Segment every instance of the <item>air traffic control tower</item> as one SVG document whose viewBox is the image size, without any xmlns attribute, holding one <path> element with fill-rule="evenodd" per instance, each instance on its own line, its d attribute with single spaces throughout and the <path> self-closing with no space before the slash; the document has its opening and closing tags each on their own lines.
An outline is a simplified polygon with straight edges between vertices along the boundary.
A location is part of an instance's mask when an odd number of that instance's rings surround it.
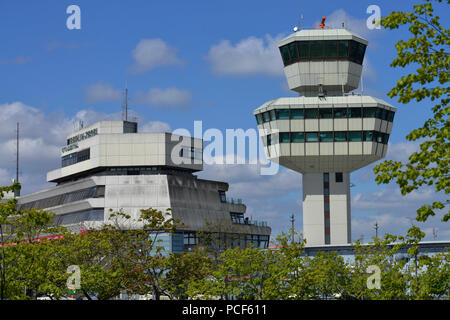
<svg viewBox="0 0 450 320">
<path fill-rule="evenodd" d="M 350 173 L 383 158 L 386 154 L 396 108 L 380 99 L 350 92 L 359 86 L 363 65 L 364 56 L 368 41 L 345 29 L 324 28 L 324 19 L 318 29 L 296 31 L 278 43 L 284 65 L 284 71 L 290 89 L 299 93 L 299 97 L 280 98 L 269 101 L 254 111 L 267 158 L 295 171 L 303 173 L 303 236 L 306 240 L 306 246 L 334 245 L 351 243 Z"/>
</svg>

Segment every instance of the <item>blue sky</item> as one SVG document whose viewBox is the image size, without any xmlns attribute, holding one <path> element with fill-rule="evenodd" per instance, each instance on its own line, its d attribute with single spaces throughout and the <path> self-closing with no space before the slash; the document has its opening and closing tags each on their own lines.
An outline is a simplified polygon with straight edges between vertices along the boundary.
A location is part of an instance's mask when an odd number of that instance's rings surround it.
<svg viewBox="0 0 450 320">
<path fill-rule="evenodd" d="M 347 28 L 365 37 L 369 42 L 364 63 L 364 93 L 383 99 L 398 108 L 390 141 L 389 158 L 403 160 L 417 147 L 417 143 L 406 142 L 405 135 L 420 126 L 430 114 L 430 102 L 400 104 L 386 95 L 398 78 L 409 70 L 392 69 L 389 65 L 396 54 L 395 43 L 409 36 L 405 29 L 393 31 L 366 29 L 367 7 L 373 4 L 380 6 L 382 16 L 394 10 L 411 10 L 412 1 L 302 1 L 225 1 L 207 0 L 185 1 L 5 1 L 0 3 L 0 114 L 0 184 L 7 184 L 14 175 L 14 124 L 19 118 L 23 128 L 21 179 L 26 193 L 51 186 L 45 182 L 45 172 L 59 166 L 58 149 L 77 120 L 89 122 L 118 116 L 121 111 L 122 89 L 127 83 L 131 110 L 138 119 L 141 128 L 154 131 L 184 128 L 193 131 L 194 120 L 203 120 L 203 128 L 232 129 L 257 128 L 252 111 L 267 101 L 279 97 L 296 95 L 287 88 L 275 42 L 289 34 L 303 15 L 303 27 L 315 27 L 323 15 L 330 25 L 338 26 L 343 20 Z M 229 196 L 242 198 L 248 207 L 248 214 L 256 219 L 269 221 L 275 235 L 290 228 L 289 214 L 296 213 L 296 230 L 301 231 L 301 175 L 282 168 L 276 177 L 260 177 L 252 165 L 208 166 L 201 177 L 230 182 Z M 377 186 L 370 166 L 352 174 L 352 198 L 353 238 L 374 236 L 373 225 L 376 219 L 381 226 L 380 232 L 404 233 L 410 225 L 419 204 L 444 198 L 430 190 L 420 191 L 405 199 L 400 196 L 395 185 Z M 450 239 L 450 228 L 436 217 L 422 226 L 427 232 L 427 239 L 432 240 L 431 231 L 435 227 L 439 240 Z M 81 8 L 81 30 L 68 30 L 66 8 L 73 3 Z M 448 21 L 448 11 L 439 10 L 442 21 Z"/>
</svg>

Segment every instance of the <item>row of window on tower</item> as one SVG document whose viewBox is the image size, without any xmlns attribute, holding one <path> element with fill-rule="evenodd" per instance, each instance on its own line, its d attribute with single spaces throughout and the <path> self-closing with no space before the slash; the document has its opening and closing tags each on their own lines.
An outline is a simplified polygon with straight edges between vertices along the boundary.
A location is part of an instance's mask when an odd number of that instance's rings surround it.
<svg viewBox="0 0 450 320">
<path fill-rule="evenodd" d="M 257 124 L 262 124 L 266 122 L 278 120 L 299 119 L 331 119 L 354 118 L 375 118 L 391 122 L 393 122 L 395 112 L 386 109 L 374 107 L 367 107 L 363 108 L 359 107 L 353 107 L 349 108 L 316 108 L 294 109 L 275 109 L 261 113 L 256 115 Z"/>
<path fill-rule="evenodd" d="M 280 47 L 280 51 L 282 56 L 283 62 L 285 66 L 304 60 L 322 59 L 343 60 L 348 60 L 360 64 L 362 64 L 366 48 L 365 44 L 352 40 L 315 40 L 311 41 L 296 41 Z"/>
<path fill-rule="evenodd" d="M 316 142 L 361 142 L 363 141 L 387 144 L 389 139 L 389 134 L 375 131 L 338 131 L 334 132 L 331 131 L 327 132 L 280 132 L 277 134 L 271 134 L 267 135 L 267 145 L 277 144 L 276 139 L 278 139 L 278 143 L 293 143 Z"/>
<path fill-rule="evenodd" d="M 80 162 L 85 161 L 90 159 L 90 148 L 83 150 L 66 155 L 61 158 L 62 163 L 61 166 L 64 167 L 75 164 Z"/>
</svg>

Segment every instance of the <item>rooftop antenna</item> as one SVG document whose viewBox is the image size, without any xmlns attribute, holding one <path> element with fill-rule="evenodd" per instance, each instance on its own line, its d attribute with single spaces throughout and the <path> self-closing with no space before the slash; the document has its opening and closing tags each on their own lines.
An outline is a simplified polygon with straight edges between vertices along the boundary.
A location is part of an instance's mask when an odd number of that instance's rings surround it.
<svg viewBox="0 0 450 320">
<path fill-rule="evenodd" d="M 376 220 L 374 227 L 374 228 L 376 232 L 376 236 L 375 234 L 376 238 L 378 238 L 378 232 L 379 226 Z"/>
<path fill-rule="evenodd" d="M 128 91 L 127 84 L 126 82 L 124 94 L 123 109 L 123 119 L 126 121 L 128 121 Z"/>
<path fill-rule="evenodd" d="M 290 218 L 291 224 L 291 235 L 292 239 L 291 240 L 293 244 L 295 242 L 294 239 L 295 226 L 294 225 L 295 219 L 294 214 L 291 214 Z"/>
<path fill-rule="evenodd" d="M 16 139 L 16 173 L 15 182 L 19 183 L 19 122 L 17 122 Z M 16 197 L 20 196 L 20 189 L 15 189 L 14 192 L 14 196 Z"/>
</svg>

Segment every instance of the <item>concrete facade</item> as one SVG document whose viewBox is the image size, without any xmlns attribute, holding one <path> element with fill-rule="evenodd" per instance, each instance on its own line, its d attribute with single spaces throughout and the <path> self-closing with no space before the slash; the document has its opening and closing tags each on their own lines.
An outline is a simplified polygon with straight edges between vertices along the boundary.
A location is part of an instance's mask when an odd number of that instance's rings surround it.
<svg viewBox="0 0 450 320">
<path fill-rule="evenodd" d="M 62 167 L 47 173 L 47 181 L 57 183 L 56 187 L 22 196 L 18 200 L 19 209 L 37 207 L 56 213 L 55 222 L 76 231 L 83 227 L 98 227 L 109 221 L 110 211 L 122 210 L 135 220 L 139 218 L 141 209 L 153 208 L 164 212 L 170 208 L 170 217 L 180 220 L 184 225 L 174 236 L 167 234 L 164 240 L 169 251 L 180 251 L 180 242 L 187 249 L 198 241 L 195 237 L 196 232 L 215 232 L 218 226 L 228 234 L 237 235 L 234 246 L 246 247 L 251 244 L 266 248 L 268 244 L 271 230 L 265 222 L 248 220 L 244 216 L 247 207 L 240 202 L 225 198 L 229 185 L 223 182 L 198 179 L 194 173 L 203 169 L 203 144 L 201 139 L 179 136 L 169 133 L 137 133 L 137 123 L 123 121 L 102 121 L 76 131 L 67 137 L 67 145 L 61 149 Z M 137 222 L 128 227 L 142 227 Z"/>
</svg>

